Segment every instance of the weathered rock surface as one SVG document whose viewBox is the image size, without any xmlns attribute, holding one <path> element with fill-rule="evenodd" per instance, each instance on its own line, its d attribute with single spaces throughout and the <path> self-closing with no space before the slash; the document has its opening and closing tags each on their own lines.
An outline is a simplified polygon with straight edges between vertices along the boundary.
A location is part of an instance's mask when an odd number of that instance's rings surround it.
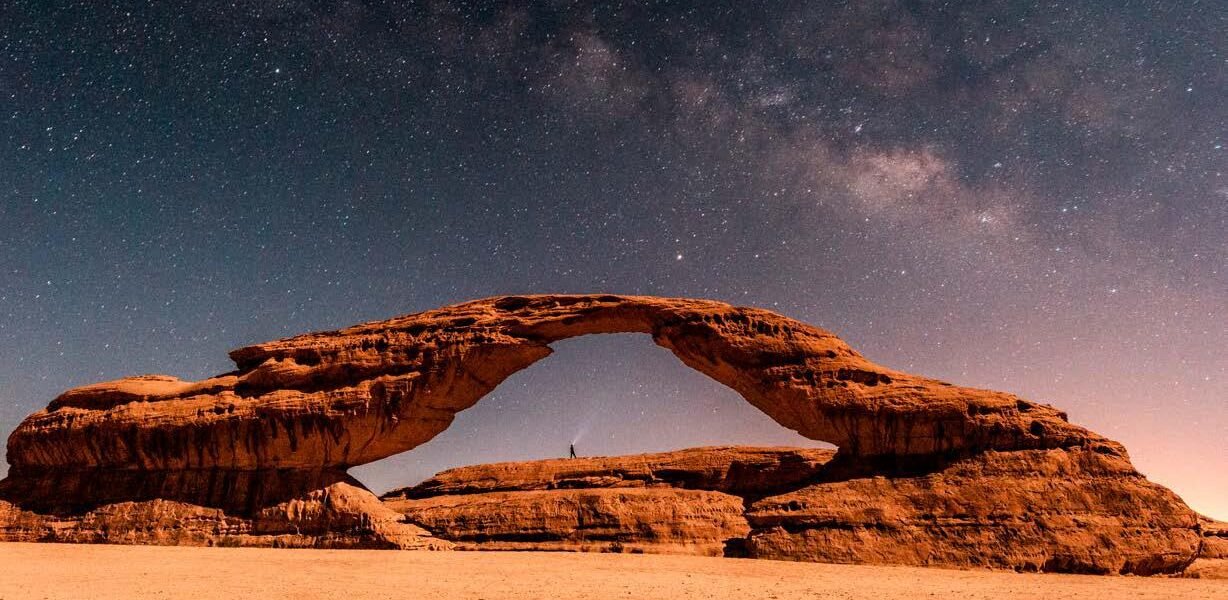
<svg viewBox="0 0 1228 600">
<path fill-rule="evenodd" d="M 1192 564 L 1186 569 L 1185 574 L 1194 577 L 1205 579 L 1228 579 L 1228 523 L 1204 517 L 1199 519 L 1202 527 L 1202 550 L 1199 554 L 1199 559 Z"/>
<path fill-rule="evenodd" d="M 874 476 L 820 483 L 754 503 L 746 514 L 754 530 L 746 546 L 751 557 L 825 562 L 895 564 L 926 566 L 980 566 L 1032 571 L 1147 574 L 1177 572 L 1188 566 L 1200 547 L 1195 515 L 1171 491 L 1147 481 L 1122 458 L 1085 449 L 1051 450 L 983 453 L 921 476 Z"/>
<path fill-rule="evenodd" d="M 456 544 L 458 549 L 675 553 L 722 556 L 730 539 L 739 542 L 749 533 L 741 498 L 718 492 L 653 487 L 649 488 L 623 488 L 541 490 L 471 494 L 414 500 L 404 499 L 388 500 L 389 507 L 405 515 L 406 522 L 418 525 Z"/>
<path fill-rule="evenodd" d="M 750 529 L 743 514 L 746 497 L 760 497 L 801 486 L 814 479 L 835 452 L 822 449 L 735 447 L 708 447 L 642 455 L 530 461 L 469 466 L 445 471 L 414 487 L 394 491 L 382 496 L 389 507 L 405 515 L 406 522 L 418 525 L 464 549 L 499 550 L 547 550 L 642 552 L 717 555 L 738 551 Z"/>
<path fill-rule="evenodd" d="M 1223 559 L 1228 560 L 1228 523 L 1218 521 L 1203 517 L 1200 522 L 1203 539 L 1202 549 L 1199 557 L 1205 559 Z"/>
<path fill-rule="evenodd" d="M 695 448 L 668 452 L 612 457 L 593 457 L 498 463 L 462 467 L 444 471 L 416 486 L 392 491 L 382 496 L 385 501 L 400 498 L 410 499 L 504 491 L 646 487 L 668 487 L 714 491 L 745 497 L 761 497 L 797 488 L 813 479 L 836 452 L 824 449 L 740 447 L 723 446 Z"/>
<path fill-rule="evenodd" d="M 833 460 L 827 450 L 719 447 L 634 456 L 479 465 L 445 471 L 417 486 L 389 493 L 384 500 L 414 523 L 467 549 L 594 549 L 572 541 L 583 539 L 577 528 L 591 518 L 605 539 L 617 539 L 622 545 L 663 543 L 657 552 L 686 552 L 669 537 L 637 537 L 662 523 L 658 503 L 621 494 L 604 496 L 600 511 L 582 503 L 596 491 L 642 490 L 649 497 L 668 493 L 661 487 L 718 490 L 739 496 L 746 508 L 747 539 L 735 539 L 723 529 L 725 553 L 772 559 L 1096 573 L 1163 573 L 1183 570 L 1200 550 L 1197 518 L 1171 491 L 1144 480 L 1123 457 L 1088 449 L 987 452 L 920 472 L 896 470 L 884 474 L 864 473 L 864 464 Z M 749 463 L 787 474 L 779 486 L 763 485 L 765 477 L 748 486 L 742 478 Z M 782 486 L 793 490 L 764 498 L 764 492 Z"/>
<path fill-rule="evenodd" d="M 30 511 L 0 499 L 0 541 L 211 546 L 400 549 L 451 549 L 451 543 L 433 538 L 425 529 L 404 523 L 400 514 L 383 505 L 366 489 L 345 483 L 336 483 L 295 499 L 272 505 L 250 515 L 227 514 L 224 510 L 189 503 L 159 499 L 110 503 L 82 513 L 60 515 Z"/>
<path fill-rule="evenodd" d="M 1203 517 L 1198 520 L 1202 530 L 1202 547 L 1197 560 L 1185 569 L 1185 577 L 1191 577 L 1203 579 L 1228 579 L 1228 523 Z"/>
<path fill-rule="evenodd" d="M 1188 577 L 1208 579 L 1223 579 L 1228 580 L 1228 523 L 1218 521 L 1201 516 L 1200 521 L 1202 536 L 1202 546 L 1198 558 L 1185 570 L 1184 575 Z"/>
<path fill-rule="evenodd" d="M 603 295 L 546 295 L 491 298 L 354 327 L 249 346 L 230 353 L 238 369 L 203 381 L 189 382 L 166 376 L 146 376 L 90 385 L 67 392 L 21 423 L 8 440 L 9 478 L 0 483 L 0 499 L 13 505 L 0 513 L 0 529 L 7 538 L 52 528 L 61 536 L 104 534 L 99 541 L 160 542 L 174 538 L 155 532 L 128 534 L 142 518 L 161 523 L 182 519 L 208 534 L 183 534 L 185 540 L 214 539 L 221 530 L 256 536 L 260 544 L 287 534 L 310 545 L 409 547 L 437 545 L 419 530 L 390 528 L 387 508 L 345 475 L 346 469 L 414 448 L 444 430 L 454 418 L 513 373 L 549 355 L 552 342 L 583 334 L 644 332 L 690 366 L 727 385 L 778 422 L 810 438 L 837 444 L 840 455 L 824 469 L 823 480 L 856 488 L 877 475 L 902 482 L 894 497 L 864 499 L 883 506 L 923 504 L 909 482 L 919 473 L 942 474 L 962 460 L 985 462 L 996 451 L 1027 461 L 1029 456 L 1098 456 L 1113 469 L 1070 457 L 1072 477 L 1088 486 L 1068 492 L 1087 495 L 1085 536 L 1097 537 L 1096 525 L 1105 523 L 1105 550 L 1089 551 L 1072 562 L 1045 561 L 1040 568 L 1146 572 L 1178 567 L 1193 556 L 1187 537 L 1195 533 L 1190 510 L 1177 500 L 1139 518 L 1135 501 L 1097 506 L 1095 502 L 1159 493 L 1134 474 L 1124 447 L 1069 422 L 1060 410 L 998 392 L 961 387 L 889 369 L 868 361 L 830 332 L 766 311 L 703 300 Z M 806 532 L 823 530 L 803 510 L 793 519 L 771 516 L 769 497 L 755 514 L 757 553 L 769 556 L 771 543 L 781 544 L 781 557 L 828 561 L 831 553 L 805 540 Z M 1036 557 L 1066 552 L 1053 536 L 1021 533 L 1012 541 L 1029 546 L 1025 551 L 972 544 L 968 551 L 998 552 L 998 556 L 963 561 L 1033 569 Z M 943 539 L 980 535 L 960 525 L 963 512 L 936 513 L 952 527 L 917 527 L 899 540 L 928 540 L 954 563 L 959 550 Z M 1025 506 L 1021 498 L 1046 502 L 1027 490 L 1028 470 L 1021 467 L 1000 474 L 1005 512 Z M 913 556 L 879 549 L 872 535 L 864 545 L 866 560 L 914 562 Z M 764 527 L 777 527 L 790 534 L 770 537 Z M 935 510 L 957 511 L 958 507 L 935 502 Z"/>
</svg>

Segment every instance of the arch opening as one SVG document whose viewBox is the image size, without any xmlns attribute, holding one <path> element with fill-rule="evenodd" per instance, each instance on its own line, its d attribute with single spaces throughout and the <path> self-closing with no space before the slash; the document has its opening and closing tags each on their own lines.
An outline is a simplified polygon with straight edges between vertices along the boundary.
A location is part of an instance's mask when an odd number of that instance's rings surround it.
<svg viewBox="0 0 1228 600">
<path fill-rule="evenodd" d="M 830 444 L 808 438 L 785 428 L 751 405 L 736 391 L 679 361 L 671 352 L 640 332 L 581 335 L 553 342 L 551 355 L 513 374 L 469 408 L 459 412 L 448 428 L 422 445 L 349 470 L 350 474 L 378 494 L 422 481 L 442 470 L 477 464 L 567 457 L 569 443 L 574 443 L 580 456 L 617 456 L 707 446 L 733 445 L 835 448 Z"/>
</svg>

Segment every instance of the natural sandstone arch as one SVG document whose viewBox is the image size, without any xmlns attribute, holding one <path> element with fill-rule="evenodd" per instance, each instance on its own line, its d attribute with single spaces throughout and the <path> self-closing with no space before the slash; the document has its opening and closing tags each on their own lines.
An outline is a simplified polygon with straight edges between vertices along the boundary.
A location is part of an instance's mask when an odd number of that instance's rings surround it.
<svg viewBox="0 0 1228 600">
<path fill-rule="evenodd" d="M 230 353 L 239 370 L 198 383 L 151 375 L 70 390 L 22 423 L 9 440 L 8 456 L 15 472 L 61 469 L 165 471 L 202 470 L 343 470 L 412 449 L 447 428 L 456 413 L 472 405 L 510 375 L 547 356 L 552 342 L 586 334 L 642 332 L 697 370 L 730 387 L 777 422 L 810 438 L 835 444 L 848 456 L 906 456 L 1088 445 L 1113 454 L 1125 454 L 1120 446 L 1072 424 L 1057 409 L 1024 401 L 1009 394 L 959 387 L 891 370 L 868 361 L 833 334 L 765 310 L 735 307 L 715 301 L 610 295 L 500 296 L 383 321 L 241 348 Z"/>
<path fill-rule="evenodd" d="M 545 295 L 491 298 L 335 331 L 309 334 L 234 350 L 236 371 L 195 383 L 164 376 L 136 377 L 69 390 L 20 424 L 8 440 L 9 477 L 0 482 L 0 540 L 401 548 L 447 548 L 453 545 L 385 505 L 345 470 L 411 449 L 446 429 L 457 412 L 472 405 L 512 374 L 549 355 L 553 341 L 594 333 L 646 333 L 688 365 L 730 387 L 782 425 L 840 447 L 835 459 L 800 480 L 781 481 L 780 495 L 721 504 L 746 509 L 746 550 L 755 558 L 1148 574 L 1183 570 L 1201 549 L 1196 516 L 1176 495 L 1137 474 L 1121 445 L 1069 423 L 1058 410 L 998 392 L 960 387 L 888 369 L 864 358 L 831 333 L 767 311 L 702 300 L 603 295 Z"/>
</svg>

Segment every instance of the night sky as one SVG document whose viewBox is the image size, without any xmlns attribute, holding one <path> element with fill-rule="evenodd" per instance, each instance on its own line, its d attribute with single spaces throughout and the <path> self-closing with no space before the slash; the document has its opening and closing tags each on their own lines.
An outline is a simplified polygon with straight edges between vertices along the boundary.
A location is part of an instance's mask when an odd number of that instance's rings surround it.
<svg viewBox="0 0 1228 600">
<path fill-rule="evenodd" d="M 200 378 L 232 369 L 225 352 L 241 345 L 498 294 L 593 291 L 703 297 L 770 309 L 833 330 L 877 363 L 954 382 L 1009 391 L 1068 410 L 1072 420 L 1125 443 L 1139 469 L 1209 514 L 1228 519 L 1228 86 L 1228 8 L 1223 1 L 927 2 L 537 2 L 531 8 L 484 3 L 266 2 L 135 3 L 7 1 L 0 2 L 0 435 L 68 387 L 145 372 Z M 573 438 L 581 455 L 641 452 L 717 443 L 813 444 L 782 428 L 723 387 L 686 368 L 644 336 L 618 334 L 561 342 L 556 355 L 513 377 L 427 446 L 354 471 L 376 491 L 418 481 L 440 469 L 474 462 L 562 456 Z"/>
</svg>

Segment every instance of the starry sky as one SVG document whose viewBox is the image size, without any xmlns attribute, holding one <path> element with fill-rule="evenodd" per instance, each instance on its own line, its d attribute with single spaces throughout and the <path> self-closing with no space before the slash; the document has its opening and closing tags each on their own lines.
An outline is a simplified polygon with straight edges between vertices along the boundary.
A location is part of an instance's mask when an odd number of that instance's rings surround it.
<svg viewBox="0 0 1228 600">
<path fill-rule="evenodd" d="M 505 293 L 601 291 L 702 297 L 767 308 L 835 331 L 877 363 L 954 382 L 1009 391 L 1068 410 L 1072 420 L 1125 443 L 1140 471 L 1180 493 L 1196 509 L 1228 520 L 1228 11 L 1222 0 L 1156 1 L 562 2 L 63 2 L 6 0 L 0 4 L 0 435 L 68 387 L 145 372 L 200 378 L 232 369 L 225 352 L 241 345 Z M 451 465 L 564 455 L 573 438 L 581 455 L 643 452 L 714 443 L 810 444 L 640 336 L 615 334 L 560 342 L 555 355 L 512 377 L 430 444 L 354 471 L 376 491 L 413 483 Z"/>
</svg>

